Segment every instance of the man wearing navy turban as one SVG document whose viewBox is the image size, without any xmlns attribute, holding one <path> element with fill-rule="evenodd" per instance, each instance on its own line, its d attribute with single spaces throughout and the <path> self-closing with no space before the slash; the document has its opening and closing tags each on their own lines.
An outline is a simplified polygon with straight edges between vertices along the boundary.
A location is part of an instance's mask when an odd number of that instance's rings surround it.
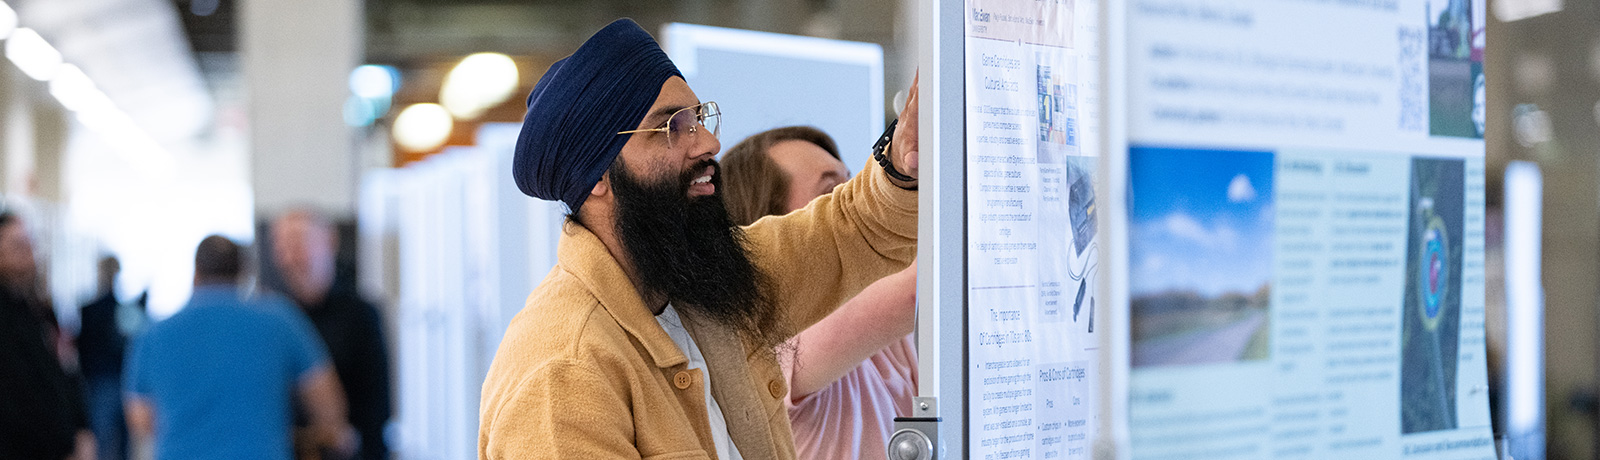
<svg viewBox="0 0 1600 460">
<path fill-rule="evenodd" d="M 479 456 L 486 459 L 591 458 L 794 458 L 795 452 L 784 399 L 788 394 L 773 346 L 819 320 L 873 281 L 906 267 L 915 257 L 917 214 L 917 90 L 915 82 L 884 160 L 802 209 L 741 228 L 732 224 L 721 199 L 715 105 L 699 99 L 650 35 L 625 18 L 602 29 L 568 57 L 552 65 L 531 92 L 512 167 L 512 177 L 523 192 L 539 199 L 563 201 L 570 212 L 558 248 L 557 265 L 533 292 L 511 324 L 491 366 L 482 391 Z"/>
</svg>

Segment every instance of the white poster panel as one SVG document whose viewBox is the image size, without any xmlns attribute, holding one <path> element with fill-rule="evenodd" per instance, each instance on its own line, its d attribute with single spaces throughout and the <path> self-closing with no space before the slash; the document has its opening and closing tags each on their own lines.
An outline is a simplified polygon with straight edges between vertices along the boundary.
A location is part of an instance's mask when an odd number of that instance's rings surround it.
<svg viewBox="0 0 1600 460">
<path fill-rule="evenodd" d="M 1134 458 L 1493 458 L 1484 339 L 1483 0 L 1266 1 L 1138 0 L 1128 5 L 1129 281 L 1131 320 L 1130 433 Z"/>
<path fill-rule="evenodd" d="M 1094 0 L 970 0 L 966 2 L 965 68 L 968 319 L 968 457 L 986 460 L 1022 458 L 1047 459 L 1090 458 L 1096 437 L 1099 358 L 1096 315 L 1107 308 L 1097 291 L 1099 245 L 1095 189 L 1098 158 L 1096 11 Z"/>
</svg>

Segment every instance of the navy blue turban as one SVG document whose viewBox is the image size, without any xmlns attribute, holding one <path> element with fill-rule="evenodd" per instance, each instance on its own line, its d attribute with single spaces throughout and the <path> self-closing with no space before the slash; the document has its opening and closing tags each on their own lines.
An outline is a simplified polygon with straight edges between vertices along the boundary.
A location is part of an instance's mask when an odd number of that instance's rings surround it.
<svg viewBox="0 0 1600 460">
<path fill-rule="evenodd" d="M 518 187 L 524 194 L 546 200 L 561 200 L 575 214 L 630 137 L 616 132 L 636 129 L 658 96 L 662 85 L 668 78 L 682 75 L 653 38 L 634 21 L 625 18 L 615 21 L 598 32 L 571 55 L 553 64 L 536 85 L 528 98 L 528 108 L 516 144 L 512 173 Z"/>
</svg>

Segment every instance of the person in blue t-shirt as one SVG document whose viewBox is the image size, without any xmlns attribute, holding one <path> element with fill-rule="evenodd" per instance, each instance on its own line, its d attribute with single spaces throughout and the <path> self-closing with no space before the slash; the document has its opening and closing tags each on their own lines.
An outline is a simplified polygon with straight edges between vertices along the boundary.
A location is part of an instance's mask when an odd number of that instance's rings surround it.
<svg viewBox="0 0 1600 460">
<path fill-rule="evenodd" d="M 311 437 L 336 456 L 349 456 L 359 441 L 347 421 L 343 394 L 326 352 L 307 319 L 283 298 L 246 299 L 240 296 L 238 284 L 243 251 L 225 237 L 213 235 L 203 239 L 196 252 L 194 293 L 188 305 L 172 317 L 155 324 L 134 343 L 125 368 L 126 411 L 129 429 L 136 441 L 147 444 L 153 438 L 156 459 L 289 459 L 294 457 L 291 433 L 293 426 L 292 399 L 298 396 L 311 417 Z"/>
</svg>

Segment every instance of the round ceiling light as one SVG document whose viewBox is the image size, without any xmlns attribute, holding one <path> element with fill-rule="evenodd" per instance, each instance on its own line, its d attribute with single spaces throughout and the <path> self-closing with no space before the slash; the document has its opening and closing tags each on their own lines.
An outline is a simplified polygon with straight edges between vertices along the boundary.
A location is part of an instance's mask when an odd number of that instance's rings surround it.
<svg viewBox="0 0 1600 460">
<path fill-rule="evenodd" d="M 398 87 L 398 72 L 392 67 L 368 64 L 360 66 L 353 70 L 349 77 L 349 85 L 353 94 L 366 99 L 381 99 L 391 97 Z"/>
<path fill-rule="evenodd" d="M 508 56 L 498 53 L 476 53 L 466 57 L 448 73 L 441 88 L 440 101 L 449 112 L 457 118 L 467 120 L 478 118 L 489 109 L 506 101 L 518 87 L 519 75 L 515 62 Z"/>
<path fill-rule="evenodd" d="M 453 120 L 449 112 L 441 105 L 430 103 L 422 103 L 408 106 L 396 117 L 393 128 L 393 138 L 398 146 L 409 152 L 428 152 L 438 149 L 447 141 L 453 128 Z"/>
</svg>

